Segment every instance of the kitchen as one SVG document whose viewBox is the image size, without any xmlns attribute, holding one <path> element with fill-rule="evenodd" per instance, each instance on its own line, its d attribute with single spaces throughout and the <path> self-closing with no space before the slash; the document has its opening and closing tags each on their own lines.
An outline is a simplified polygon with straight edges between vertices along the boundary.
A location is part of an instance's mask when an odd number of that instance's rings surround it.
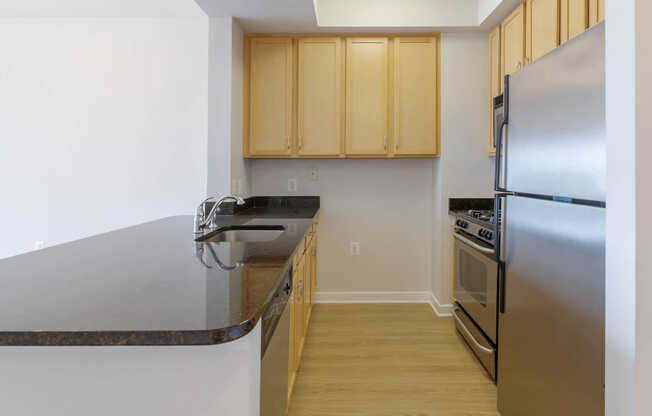
<svg viewBox="0 0 652 416">
<path fill-rule="evenodd" d="M 328 1 L 279 2 L 272 11 L 261 1 L 142 1 L 135 4 L 63 1 L 55 7 L 40 1 L 0 5 L 6 66 L 0 75 L 3 183 L 5 191 L 4 239 L 0 250 L 3 291 L 2 363 L 6 377 L 3 400 L 15 414 L 88 413 L 91 403 L 105 403 L 105 415 L 131 404 L 134 413 L 164 413 L 209 414 L 227 406 L 232 414 L 257 414 L 268 389 L 254 388 L 265 375 L 255 349 L 265 349 L 263 312 L 270 310 L 267 297 L 245 296 L 210 303 L 211 295 L 225 294 L 223 287 L 180 285 L 166 272 L 185 269 L 207 280 L 244 282 L 244 274 L 260 264 L 280 278 L 303 267 L 303 279 L 292 277 L 290 303 L 311 284 L 309 302 L 301 297 L 302 326 L 298 348 L 301 352 L 289 406 L 291 414 L 374 414 L 372 403 L 393 410 L 424 414 L 495 414 L 496 409 L 465 408 L 464 400 L 449 408 L 443 402 L 455 400 L 453 379 L 433 377 L 447 365 L 473 370 L 464 376 L 490 399 L 500 398 L 500 370 L 497 389 L 454 325 L 454 246 L 450 203 L 494 203 L 495 156 L 491 154 L 495 91 L 502 92 L 502 68 L 495 72 L 492 62 L 512 69 L 515 82 L 548 53 L 563 52 L 578 36 L 596 31 L 600 17 L 607 15 L 605 51 L 606 182 L 605 333 L 606 414 L 646 414 L 646 351 L 649 287 L 645 284 L 647 234 L 645 141 L 635 139 L 646 132 L 645 104 L 646 80 L 632 75 L 646 71 L 645 48 L 634 47 L 646 34 L 644 2 L 605 3 L 604 15 L 588 1 L 578 30 L 576 2 L 559 2 L 553 48 L 548 35 L 531 38 L 550 27 L 527 24 L 548 11 L 533 6 L 553 2 L 481 1 L 457 2 L 457 9 L 446 2 L 378 2 L 376 6 Z M 352 374 L 335 368 L 347 349 L 360 365 L 374 355 L 334 341 L 343 330 L 360 345 L 378 341 L 378 360 L 410 356 L 422 365 L 380 366 L 357 386 L 346 384 L 355 401 L 329 411 L 313 390 L 332 392 Z M 281 226 L 288 245 L 249 241 L 234 229 L 229 241 L 195 246 L 193 218 L 208 215 L 214 205 L 197 206 L 206 196 L 245 196 L 244 207 L 225 200 L 206 233 L 234 226 Z M 122 347 L 125 338 L 110 339 L 103 331 L 128 330 L 137 338 L 150 330 L 181 330 L 209 330 L 209 339 L 171 348 L 182 340 L 170 335 Z M 215 330 L 230 325 L 206 325 L 247 300 L 252 301 L 251 323 L 237 339 L 220 338 Z M 179 259 L 173 242 L 155 243 L 145 225 L 179 215 L 187 216 L 178 232 L 188 231 L 188 245 L 179 245 Z M 417 351 L 394 339 L 400 317 L 424 324 L 434 332 Z M 47 330 L 99 332 L 103 347 L 86 338 L 66 344 L 59 333 L 47 348 L 33 338 Z M 268 155 L 253 154 L 251 127 L 280 132 Z M 253 57 L 274 58 L 280 42 L 288 71 L 250 71 Z M 311 92 L 338 105 L 327 123 L 314 118 L 321 101 L 310 101 Z M 332 62 L 313 54 L 307 73 L 294 58 L 320 50 L 334 51 Z M 94 273 L 56 273 L 94 258 L 100 252 Z M 409 387 L 423 393 L 405 401 L 382 398 Z M 310 138 L 337 138 L 334 148 L 311 147 Z M 400 139 L 417 130 L 434 140 L 413 143 Z M 253 39 L 276 39 L 275 48 L 250 48 Z M 331 370 L 320 359 L 330 341 L 341 348 L 331 351 Z M 393 384 L 379 372 L 393 370 L 409 375 Z M 453 358 L 442 362 L 440 347 L 454 340 Z M 258 248 L 268 255 L 283 247 L 278 259 L 261 262 Z M 119 263 L 134 267 L 133 274 L 116 272 Z M 507 38 L 508 53 L 491 54 Z M 17 330 L 32 341 L 9 341 Z M 189 292 L 164 308 L 171 294 Z M 105 270 L 116 284 L 100 284 Z M 252 80 L 265 88 L 252 97 Z M 387 79 L 386 88 L 372 88 L 377 79 Z M 409 101 L 415 91 L 422 93 L 424 102 Z M 518 106 L 511 105 L 512 120 L 518 124 Z M 522 33 L 522 45 L 512 43 L 514 33 Z M 215 373 L 239 375 L 232 378 L 210 378 Z M 331 374 L 341 380 L 318 385 Z M 453 339 L 438 340 L 438 328 Z M 387 322 L 386 329 L 371 326 L 376 321 Z M 266 109 L 252 120 L 251 109 Z M 174 320 L 183 314 L 200 320 Z M 376 59 L 387 65 L 367 68 Z M 583 160 L 581 152 L 567 157 Z M 233 399 L 244 407 L 226 405 Z"/>
</svg>

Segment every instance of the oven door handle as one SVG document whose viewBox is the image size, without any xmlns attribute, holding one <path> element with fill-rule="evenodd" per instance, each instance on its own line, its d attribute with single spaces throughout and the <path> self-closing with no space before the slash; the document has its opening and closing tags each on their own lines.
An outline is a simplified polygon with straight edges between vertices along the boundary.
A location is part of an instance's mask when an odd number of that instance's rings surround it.
<svg viewBox="0 0 652 416">
<path fill-rule="evenodd" d="M 453 316 L 454 318 L 467 335 L 472 341 L 478 349 L 488 354 L 493 354 L 495 351 L 492 349 L 484 346 L 478 342 L 468 329 L 457 315 L 457 311 L 460 310 L 456 308 L 453 312 Z"/>
<path fill-rule="evenodd" d="M 463 242 L 484 253 L 492 255 L 496 252 L 494 248 L 489 248 L 483 247 L 469 239 L 463 236 L 456 232 L 452 234 L 455 238 Z"/>
</svg>

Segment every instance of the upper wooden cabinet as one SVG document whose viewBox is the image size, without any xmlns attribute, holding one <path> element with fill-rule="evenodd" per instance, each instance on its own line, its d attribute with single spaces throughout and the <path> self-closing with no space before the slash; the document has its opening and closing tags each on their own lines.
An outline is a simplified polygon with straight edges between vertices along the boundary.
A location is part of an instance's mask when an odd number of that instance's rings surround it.
<svg viewBox="0 0 652 416">
<path fill-rule="evenodd" d="M 255 38 L 251 40 L 250 47 L 249 118 L 248 147 L 244 154 L 281 156 L 291 154 L 292 119 L 293 97 L 293 69 L 292 38 L 277 37 L 275 38 Z"/>
<path fill-rule="evenodd" d="M 394 38 L 394 134 L 393 141 L 394 153 L 398 155 L 433 155 L 438 154 L 438 64 L 438 44 L 436 38 L 428 37 L 424 38 Z"/>
<path fill-rule="evenodd" d="M 489 33 L 489 127 L 488 148 L 490 154 L 495 154 L 495 148 L 493 142 L 494 131 L 493 114 L 493 98 L 502 94 L 502 77 L 500 53 L 501 46 L 500 35 L 500 26 L 498 26 Z"/>
<path fill-rule="evenodd" d="M 388 38 L 348 38 L 347 43 L 347 63 L 346 96 L 347 107 L 346 116 L 346 153 L 352 155 L 383 155 L 388 153 L 387 123 L 388 111 L 388 64 L 387 60 L 388 48 Z"/>
<path fill-rule="evenodd" d="M 526 54 L 525 63 L 528 64 L 538 59 L 558 46 L 559 46 L 559 35 L 560 31 L 559 24 L 560 13 L 559 0 L 528 0 L 526 4 L 526 10 L 527 14 L 526 21 Z"/>
<path fill-rule="evenodd" d="M 526 16 L 525 3 L 521 3 L 505 20 L 501 26 L 501 53 L 502 75 L 508 75 L 515 72 L 524 66 L 526 36 Z M 505 82 L 501 79 L 501 85 Z"/>
<path fill-rule="evenodd" d="M 339 35 L 253 35 L 245 35 L 243 79 L 243 155 L 247 158 L 427 158 L 440 156 L 440 40 L 438 34 L 393 34 L 362 37 Z"/>
<path fill-rule="evenodd" d="M 604 20 L 605 18 L 605 0 L 589 0 L 589 6 L 588 4 L 589 10 L 589 26 L 592 26 Z"/>
<path fill-rule="evenodd" d="M 560 0 L 560 41 L 563 43 L 575 37 L 587 29 L 589 18 L 589 0 Z"/>
<path fill-rule="evenodd" d="M 343 61 L 341 39 L 337 38 L 303 38 L 298 40 L 298 137 L 297 154 L 303 156 L 336 156 L 341 154 L 343 117 Z"/>
</svg>

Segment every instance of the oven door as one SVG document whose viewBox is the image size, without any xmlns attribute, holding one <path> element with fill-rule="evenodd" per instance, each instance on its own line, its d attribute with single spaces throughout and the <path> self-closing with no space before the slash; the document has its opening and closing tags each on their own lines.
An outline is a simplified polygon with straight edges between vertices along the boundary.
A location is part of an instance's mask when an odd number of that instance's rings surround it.
<svg viewBox="0 0 652 416">
<path fill-rule="evenodd" d="M 497 340 L 498 265 L 493 253 L 493 247 L 459 230 L 453 233 L 455 238 L 454 259 L 454 296 L 456 300 L 495 345 Z"/>
</svg>

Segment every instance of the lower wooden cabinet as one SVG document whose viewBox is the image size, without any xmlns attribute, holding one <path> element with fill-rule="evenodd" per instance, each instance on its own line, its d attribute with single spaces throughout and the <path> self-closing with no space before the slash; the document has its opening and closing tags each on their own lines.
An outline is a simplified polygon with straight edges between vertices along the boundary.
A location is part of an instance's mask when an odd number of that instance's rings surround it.
<svg viewBox="0 0 652 416">
<path fill-rule="evenodd" d="M 288 404 L 294 385 L 297 372 L 300 368 L 301 358 L 310 320 L 315 292 L 317 285 L 317 228 L 318 220 L 316 219 L 311 228 L 304 237 L 304 241 L 299 247 L 294 261 L 293 276 L 293 286 L 290 298 L 291 315 L 290 322 L 290 348 L 288 366 Z"/>
</svg>

